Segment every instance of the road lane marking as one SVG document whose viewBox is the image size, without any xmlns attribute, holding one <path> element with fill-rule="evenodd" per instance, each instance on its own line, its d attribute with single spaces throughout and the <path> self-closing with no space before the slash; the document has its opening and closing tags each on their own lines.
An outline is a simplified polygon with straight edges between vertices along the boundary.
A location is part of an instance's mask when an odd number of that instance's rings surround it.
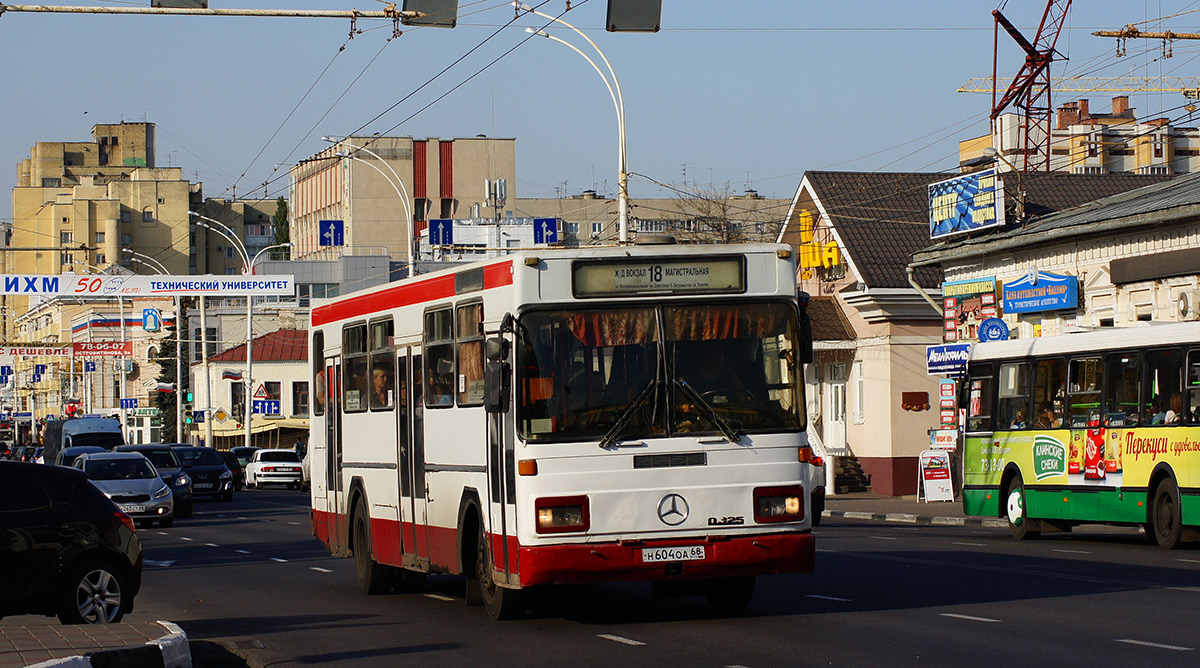
<svg viewBox="0 0 1200 668">
<path fill-rule="evenodd" d="M 940 616 L 971 621 L 975 621 L 991 623 L 999 623 L 1001 620 L 983 617 L 974 616 L 951 613 L 939 613 Z"/>
<path fill-rule="evenodd" d="M 817 599 L 833 601 L 840 602 L 852 602 L 852 599 L 830 596 L 814 594 L 808 594 L 807 597 Z"/>
<path fill-rule="evenodd" d="M 334 572 L 332 570 L 319 567 L 310 567 L 310 569 L 316 571 L 324 573 L 330 573 Z"/>
<path fill-rule="evenodd" d="M 881 540 L 897 540 L 897 538 L 895 537 L 883 536 L 871 536 L 871 538 Z"/>
<path fill-rule="evenodd" d="M 189 537 L 185 537 L 181 536 L 179 537 L 181 540 L 188 541 L 192 541 L 193 539 Z"/>
<path fill-rule="evenodd" d="M 220 545 L 219 544 L 211 543 L 206 543 L 206 546 L 211 547 L 220 547 Z"/>
<path fill-rule="evenodd" d="M 288 559 L 276 558 L 271 558 L 271 560 L 280 563 L 288 563 Z"/>
<path fill-rule="evenodd" d="M 143 559 L 143 563 L 145 566 L 156 567 L 168 567 L 172 566 L 175 562 L 174 560 L 158 561 L 153 560 Z"/>
<path fill-rule="evenodd" d="M 646 643 L 616 635 L 610 634 L 598 634 L 598 637 L 620 643 L 633 646 L 644 646 Z"/>
<path fill-rule="evenodd" d="M 423 595 L 436 600 L 447 601 L 453 601 L 456 600 L 452 597 L 436 594 L 427 593 Z"/>
<path fill-rule="evenodd" d="M 1073 554 L 1092 554 L 1092 552 L 1083 550 L 1063 549 L 1052 549 L 1053 552 Z"/>
<path fill-rule="evenodd" d="M 291 521 L 290 521 L 286 524 L 297 526 L 298 526 L 302 523 Z"/>
<path fill-rule="evenodd" d="M 951 542 L 955 545 L 966 546 L 987 546 L 983 543 L 971 542 Z"/>
<path fill-rule="evenodd" d="M 1194 648 L 1181 646 L 1170 645 L 1131 639 L 1116 639 L 1116 642 L 1149 647 L 1161 649 L 1165 649 L 1177 651 L 1194 651 Z"/>
<path fill-rule="evenodd" d="M 247 555 L 252 553 L 250 551 L 238 549 L 234 551 L 240 554 L 245 554 Z"/>
<path fill-rule="evenodd" d="M 159 531 L 154 532 L 157 533 L 159 535 L 169 535 L 167 532 Z"/>
<path fill-rule="evenodd" d="M 1189 559 L 1185 559 L 1179 558 L 1180 559 L 1176 559 L 1176 561 L 1188 563 L 1200 563 L 1200 560 Z"/>
</svg>

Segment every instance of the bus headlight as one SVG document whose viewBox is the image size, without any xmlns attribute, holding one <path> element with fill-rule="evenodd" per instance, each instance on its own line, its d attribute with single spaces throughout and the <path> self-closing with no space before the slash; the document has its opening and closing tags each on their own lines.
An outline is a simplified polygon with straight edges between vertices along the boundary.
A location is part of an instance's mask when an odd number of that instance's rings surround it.
<svg viewBox="0 0 1200 668">
<path fill-rule="evenodd" d="M 803 499 L 804 490 L 800 485 L 791 486 L 756 488 L 754 492 L 754 514 L 756 523 L 770 523 L 802 520 L 804 516 Z"/>
<path fill-rule="evenodd" d="M 584 496 L 558 497 L 538 498 L 535 503 L 538 533 L 558 533 L 587 531 L 590 525 L 588 499 L 585 495 Z"/>
</svg>

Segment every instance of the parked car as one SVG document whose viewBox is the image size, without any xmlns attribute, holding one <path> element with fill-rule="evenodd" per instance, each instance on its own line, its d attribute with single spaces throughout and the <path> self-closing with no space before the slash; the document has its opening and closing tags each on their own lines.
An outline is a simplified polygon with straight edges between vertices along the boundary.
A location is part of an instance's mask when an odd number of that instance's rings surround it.
<svg viewBox="0 0 1200 668">
<path fill-rule="evenodd" d="M 60 450 L 58 454 L 58 461 L 50 462 L 62 466 L 71 467 L 76 457 L 82 454 L 92 452 L 107 452 L 105 448 L 98 446 L 73 446 Z"/>
<path fill-rule="evenodd" d="M 217 451 L 211 448 L 182 445 L 174 445 L 175 451 L 182 461 L 184 469 L 192 480 L 193 497 L 202 496 L 211 496 L 226 501 L 232 501 L 234 489 L 233 475 Z"/>
<path fill-rule="evenodd" d="M 230 449 L 230 452 L 234 454 L 240 462 L 244 470 L 252 458 L 254 453 L 261 449 L 261 448 L 250 446 L 238 446 Z"/>
<path fill-rule="evenodd" d="M 243 489 L 245 480 L 245 472 L 242 464 L 232 452 L 227 451 L 217 451 L 233 476 L 234 491 L 240 491 Z"/>
<path fill-rule="evenodd" d="M 174 498 L 170 488 L 150 461 L 139 453 L 131 452 L 82 453 L 73 463 L 73 467 L 82 470 L 92 482 L 124 512 L 136 520 L 151 523 L 157 520 L 162 527 L 171 527 L 174 521 Z"/>
<path fill-rule="evenodd" d="M 267 484 L 281 484 L 291 489 L 297 489 L 301 487 L 303 480 L 302 464 L 297 453 L 291 449 L 263 449 L 256 452 L 246 468 L 246 485 L 251 488 Z"/>
<path fill-rule="evenodd" d="M 123 452 L 139 452 L 152 462 L 163 480 L 167 482 L 173 493 L 175 501 L 175 512 L 177 517 L 187 518 L 192 516 L 193 508 L 192 493 L 192 482 L 190 478 L 183 470 L 181 461 L 170 446 L 162 444 L 121 445 L 115 450 Z"/>
<path fill-rule="evenodd" d="M 114 623 L 133 610 L 134 599 L 141 586 L 143 557 L 133 520 L 87 480 L 83 472 L 68 468 L 4 461 L 0 463 L 0 569 L 0 616 L 29 614 L 56 615 L 64 623 Z"/>
</svg>

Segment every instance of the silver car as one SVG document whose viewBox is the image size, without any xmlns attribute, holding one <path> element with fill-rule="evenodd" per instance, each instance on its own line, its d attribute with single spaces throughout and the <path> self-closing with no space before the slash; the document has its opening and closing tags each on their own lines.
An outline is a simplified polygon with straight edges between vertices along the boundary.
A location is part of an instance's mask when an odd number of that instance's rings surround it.
<svg viewBox="0 0 1200 668">
<path fill-rule="evenodd" d="M 168 485 L 164 483 L 154 465 L 140 453 L 131 452 L 82 453 L 73 463 L 73 467 L 82 470 L 91 482 L 107 496 L 124 512 L 137 521 L 147 523 L 157 520 L 163 528 L 172 526 L 174 517 L 174 497 Z"/>
</svg>

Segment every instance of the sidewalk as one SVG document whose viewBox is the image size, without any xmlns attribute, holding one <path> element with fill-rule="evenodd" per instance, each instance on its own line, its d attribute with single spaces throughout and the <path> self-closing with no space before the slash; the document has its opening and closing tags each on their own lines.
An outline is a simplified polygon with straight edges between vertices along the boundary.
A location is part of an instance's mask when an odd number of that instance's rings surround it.
<svg viewBox="0 0 1200 668">
<path fill-rule="evenodd" d="M 993 528 L 1007 528 L 1007 521 L 1001 518 L 968 517 L 964 514 L 961 500 L 950 502 L 918 502 L 916 496 L 891 497 L 865 492 L 826 497 L 826 508 L 821 517 L 892 522 L 910 524 L 957 526 L 981 526 Z"/>
<path fill-rule="evenodd" d="M 95 665 L 110 668 L 191 668 L 191 657 L 187 636 L 181 628 L 170 622 L 161 621 L 100 625 L 60 625 L 56 623 L 24 626 L 0 625 L 0 668 L 20 668 L 36 666 L 40 668 L 87 668 Z"/>
</svg>

